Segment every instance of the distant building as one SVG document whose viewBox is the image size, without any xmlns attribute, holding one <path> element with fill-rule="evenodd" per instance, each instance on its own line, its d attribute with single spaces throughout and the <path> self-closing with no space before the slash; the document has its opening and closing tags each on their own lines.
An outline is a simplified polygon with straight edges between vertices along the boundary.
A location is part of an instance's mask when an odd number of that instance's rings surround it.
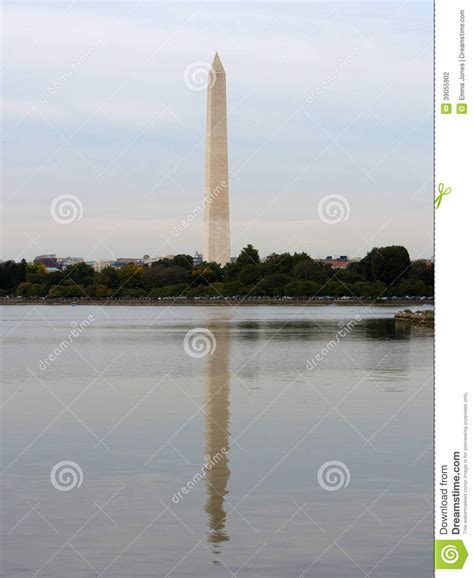
<svg viewBox="0 0 474 578">
<path fill-rule="evenodd" d="M 346 255 L 342 255 L 338 257 L 328 256 L 324 259 L 318 259 L 317 261 L 327 264 L 336 269 L 341 269 L 345 268 L 352 263 L 357 262 L 359 259 L 349 259 Z"/>
<path fill-rule="evenodd" d="M 143 264 L 149 266 L 163 258 L 161 257 L 155 257 L 145 256 L 143 260 Z"/>
<path fill-rule="evenodd" d="M 144 265 L 144 259 L 140 258 L 125 258 L 121 257 L 113 260 L 101 260 L 94 262 L 92 266 L 94 267 L 95 271 L 100 272 L 107 267 L 112 267 L 118 269 L 120 269 L 132 263 L 140 265 Z"/>
<path fill-rule="evenodd" d="M 200 265 L 203 261 L 203 255 L 197 252 L 196 251 L 193 257 L 193 265 L 194 267 Z"/>
<path fill-rule="evenodd" d="M 172 259 L 175 255 L 159 256 L 150 257 L 149 255 L 145 255 L 143 258 L 143 264 L 146 265 L 151 265 L 161 260 L 166 258 L 168 259 Z"/>
<path fill-rule="evenodd" d="M 72 257 L 68 256 L 70 257 L 58 257 L 57 260 L 61 267 L 62 268 L 64 268 L 71 265 L 76 265 L 79 263 L 84 262 L 84 259 L 81 257 Z"/>
<path fill-rule="evenodd" d="M 95 262 L 93 266 L 95 271 L 98 272 L 100 272 L 105 268 L 109 266 L 111 266 L 112 261 L 99 260 Z"/>
<path fill-rule="evenodd" d="M 60 271 L 61 267 L 60 263 L 55 254 L 48 254 L 44 255 L 36 256 L 33 261 L 33 264 L 40 264 L 44 266 L 47 270 L 56 271 Z"/>
<path fill-rule="evenodd" d="M 141 258 L 118 258 L 113 262 L 115 267 L 120 267 L 118 268 L 128 265 L 132 263 L 139 264 L 143 264 L 143 259 Z"/>
</svg>

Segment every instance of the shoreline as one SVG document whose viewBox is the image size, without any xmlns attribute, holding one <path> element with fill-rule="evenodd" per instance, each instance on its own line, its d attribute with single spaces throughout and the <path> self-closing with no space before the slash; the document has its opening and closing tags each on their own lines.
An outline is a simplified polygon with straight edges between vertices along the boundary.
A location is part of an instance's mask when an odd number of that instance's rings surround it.
<svg viewBox="0 0 474 578">
<path fill-rule="evenodd" d="M 405 311 L 400 311 L 395 314 L 394 318 L 396 322 L 420 325 L 425 325 L 434 326 L 435 320 L 434 315 L 434 311 L 428 310 L 421 311 L 419 310 L 415 311 L 407 310 L 403 310 Z"/>
<path fill-rule="evenodd" d="M 305 299 L 244 299 L 240 300 L 224 299 L 215 300 L 209 299 L 165 299 L 157 300 L 151 299 L 147 300 L 133 299 L 128 300 L 122 299 L 109 300 L 73 299 L 9 299 L 1 298 L 0 305 L 6 306 L 29 305 L 82 306 L 152 306 L 156 307 L 171 306 L 261 306 L 325 306 L 329 305 L 344 306 L 367 306 L 396 307 L 408 305 L 416 306 L 429 305 L 434 306 L 434 300 L 391 300 L 349 299 L 344 300 L 332 299 L 319 300 Z"/>
</svg>

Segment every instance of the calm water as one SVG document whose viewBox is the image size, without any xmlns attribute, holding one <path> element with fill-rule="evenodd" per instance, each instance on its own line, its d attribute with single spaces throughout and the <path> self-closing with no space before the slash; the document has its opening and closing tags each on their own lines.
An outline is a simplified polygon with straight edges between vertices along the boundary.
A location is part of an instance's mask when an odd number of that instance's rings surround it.
<svg viewBox="0 0 474 578">
<path fill-rule="evenodd" d="M 3 412 L 3 576 L 94 577 L 242 577 L 427 578 L 432 576 L 432 329 L 394 325 L 395 308 L 335 307 L 130 307 L 3 307 L 4 363 Z M 77 478 L 62 477 L 51 469 L 62 461 L 72 461 Z M 183 341 L 187 333 L 198 328 L 202 339 Z M 336 460 L 334 477 L 325 478 L 324 471 Z M 79 324 L 90 315 L 88 327 Z M 207 347 L 214 352 L 201 358 Z"/>
</svg>

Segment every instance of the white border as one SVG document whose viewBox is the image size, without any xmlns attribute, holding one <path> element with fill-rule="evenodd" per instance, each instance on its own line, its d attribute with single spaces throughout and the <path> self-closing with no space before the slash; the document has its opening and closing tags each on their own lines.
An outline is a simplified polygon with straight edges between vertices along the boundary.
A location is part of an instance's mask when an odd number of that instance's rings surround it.
<svg viewBox="0 0 474 578">
<path fill-rule="evenodd" d="M 473 116 L 474 112 L 473 84 L 474 70 L 474 6 L 471 0 L 437 0 L 435 7 L 435 197 L 440 183 L 452 188 L 452 193 L 442 198 L 440 207 L 435 211 L 436 322 L 435 331 L 435 438 L 434 530 L 435 539 L 462 539 L 469 555 L 463 569 L 456 571 L 456 576 L 474 576 L 474 519 L 473 462 L 474 394 L 472 370 L 473 341 L 469 333 L 469 295 L 471 274 L 470 251 L 474 246 L 472 241 L 474 198 L 473 174 L 474 168 Z M 463 505 L 463 496 L 461 491 L 461 535 L 453 535 L 450 527 L 447 535 L 440 534 L 441 518 L 440 471 L 443 464 L 447 463 L 450 479 L 452 475 L 453 453 L 456 449 L 462 452 L 462 486 L 466 480 L 471 491 L 467 494 L 467 511 Z M 456 105 L 459 101 L 459 77 L 460 13 L 464 9 L 466 77 L 465 98 L 469 110 L 466 115 L 456 114 Z M 468 430 L 468 474 L 464 476 L 464 392 L 472 397 L 467 407 L 471 426 Z M 443 74 L 449 71 L 451 114 L 440 114 L 443 100 Z M 449 494 L 448 517 L 452 520 L 453 498 Z M 448 570 L 435 570 L 435 576 L 445 575 Z M 467 522 L 467 533 L 463 532 Z"/>
</svg>

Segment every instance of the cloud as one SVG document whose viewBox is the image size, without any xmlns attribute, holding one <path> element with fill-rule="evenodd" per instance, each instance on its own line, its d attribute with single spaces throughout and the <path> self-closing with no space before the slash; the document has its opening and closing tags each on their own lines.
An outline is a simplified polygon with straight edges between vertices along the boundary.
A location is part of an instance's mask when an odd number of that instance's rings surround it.
<svg viewBox="0 0 474 578">
<path fill-rule="evenodd" d="M 432 137 L 431 115 L 432 105 L 432 8 L 429 3 L 384 2 L 302 3 L 296 11 L 292 3 L 197 3 L 131 2 L 62 4 L 38 2 L 34 4 L 10 3 L 4 6 L 4 92 L 3 119 L 7 136 L 4 149 L 4 193 L 8 199 L 5 215 L 13 224 L 27 220 L 52 244 L 66 242 L 56 229 L 49 228 L 47 204 L 52 194 L 72 192 L 85 200 L 94 219 L 81 221 L 84 236 L 96 236 L 97 224 L 112 214 L 116 223 L 130 234 L 130 246 L 149 248 L 155 225 L 140 226 L 161 217 L 177 223 L 201 200 L 203 191 L 206 94 L 189 90 L 183 80 L 184 69 L 194 61 L 210 61 L 217 49 L 227 71 L 231 208 L 234 220 L 248 220 L 249 213 L 261 215 L 260 242 L 268 253 L 283 240 L 278 228 L 285 221 L 286 239 L 297 238 L 304 229 L 305 250 L 324 252 L 325 237 L 302 224 L 316 196 L 323 190 L 345 195 L 360 208 L 360 227 L 375 228 L 389 214 L 401 223 L 409 205 L 419 226 L 409 233 L 401 224 L 398 243 L 409 242 L 413 249 L 422 245 L 421 238 L 431 231 L 431 191 L 423 188 L 413 202 L 412 195 L 431 177 Z M 178 242 L 189 243 L 188 252 L 200 246 L 200 223 Z M 346 227 L 338 242 L 350 255 L 355 231 Z M 21 250 L 13 229 L 6 252 Z M 68 252 L 82 252 L 80 235 Z"/>
</svg>

